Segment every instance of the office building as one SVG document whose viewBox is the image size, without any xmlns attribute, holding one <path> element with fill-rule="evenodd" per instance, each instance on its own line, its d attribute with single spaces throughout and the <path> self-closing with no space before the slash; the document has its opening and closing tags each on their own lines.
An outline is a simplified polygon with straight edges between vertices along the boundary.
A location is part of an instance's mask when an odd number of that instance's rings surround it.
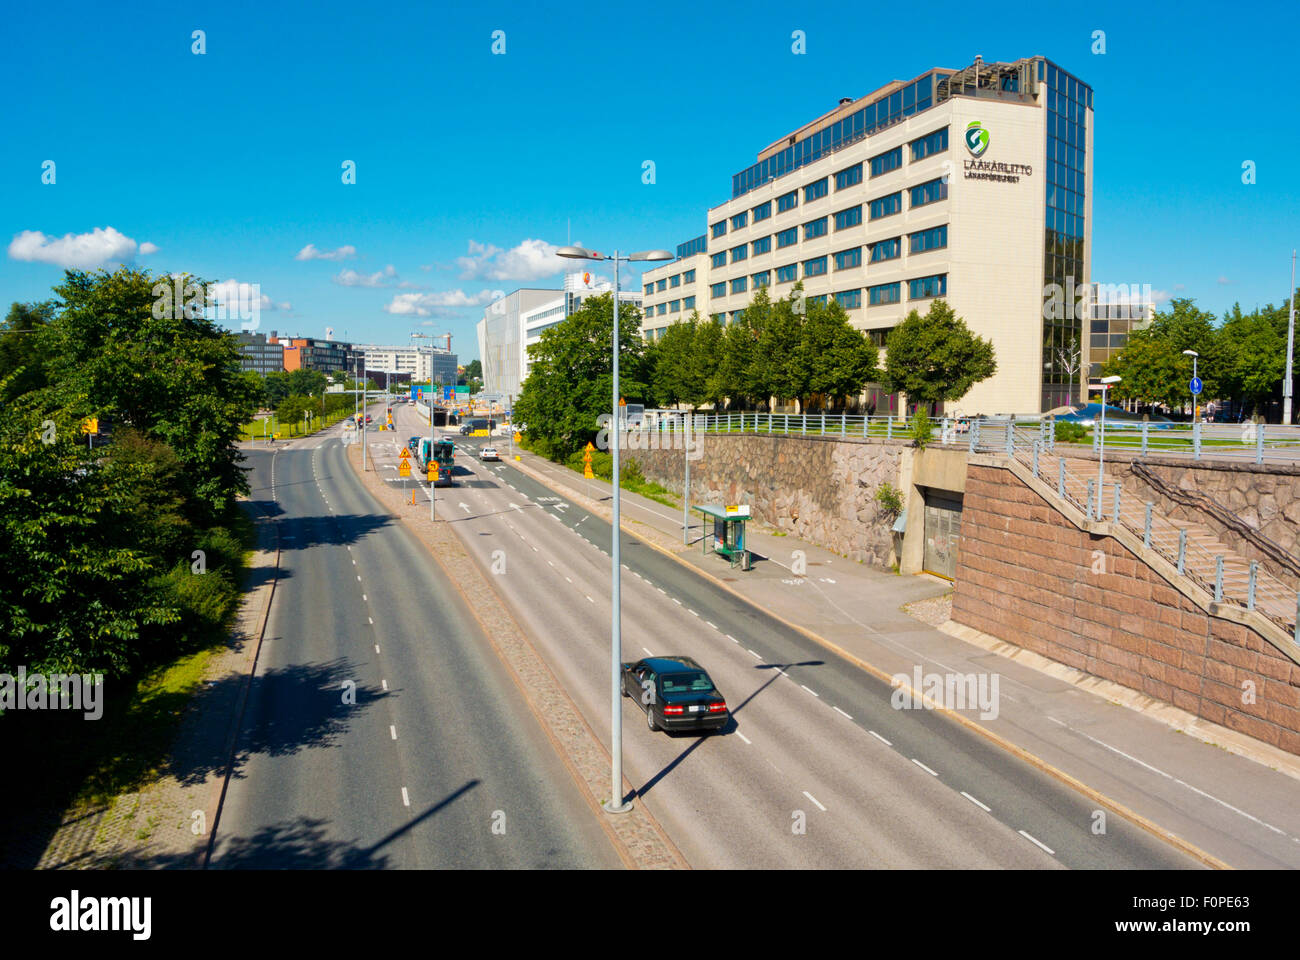
<svg viewBox="0 0 1300 960">
<path fill-rule="evenodd" d="M 234 333 L 240 349 L 240 371 L 254 371 L 264 376 L 269 372 L 284 372 L 284 349 L 282 344 L 268 340 L 268 335 L 248 332 Z"/>
<path fill-rule="evenodd" d="M 559 323 L 582 305 L 587 297 L 610 292 L 613 284 L 598 279 L 588 270 L 567 273 L 561 290 L 530 288 L 519 289 L 489 304 L 476 327 L 483 373 L 484 392 L 505 397 L 517 397 L 531 367 L 526 348 L 539 342 L 543 332 Z M 641 307 L 642 295 L 632 280 L 632 289 L 620 290 L 620 304 Z"/>
<path fill-rule="evenodd" d="M 364 355 L 367 372 L 373 373 L 379 371 L 404 374 L 414 382 L 432 382 L 454 385 L 457 381 L 458 371 L 457 355 L 446 350 L 427 346 L 403 345 L 357 344 L 353 348 Z"/>
<path fill-rule="evenodd" d="M 935 299 L 944 298 L 975 333 L 992 341 L 998 364 L 997 374 L 944 408 L 948 414 L 1031 412 L 1057 407 L 1077 397 L 1087 368 L 1070 370 L 1060 357 L 1069 343 L 1085 343 L 1084 316 L 1062 307 L 1061 287 L 1087 284 L 1091 265 L 1092 89 L 1042 56 L 1005 63 L 976 62 L 960 70 L 933 68 L 908 81 L 893 81 L 858 99 L 843 98 L 836 107 L 760 150 L 755 163 L 732 177 L 731 198 L 707 211 L 705 239 L 684 243 L 678 259 L 645 272 L 641 287 L 654 315 L 646 318 L 646 330 L 656 331 L 677 315 L 688 317 L 684 299 L 691 295 L 701 316 L 733 321 L 749 302 L 756 288 L 767 286 L 773 299 L 783 298 L 799 280 L 808 299 L 836 299 L 853 323 L 879 343 L 912 309 L 924 314 Z M 672 278 L 693 271 L 693 293 L 673 296 Z"/>
</svg>

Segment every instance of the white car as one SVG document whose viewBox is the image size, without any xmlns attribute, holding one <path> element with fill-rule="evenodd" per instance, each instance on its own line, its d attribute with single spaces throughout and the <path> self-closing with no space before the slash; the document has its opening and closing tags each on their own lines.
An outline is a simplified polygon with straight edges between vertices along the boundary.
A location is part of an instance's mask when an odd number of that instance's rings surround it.
<svg viewBox="0 0 1300 960">
<path fill-rule="evenodd" d="M 499 461 L 500 459 L 498 452 L 495 447 L 489 446 L 485 446 L 480 450 L 479 455 L 481 460 L 490 460 Z"/>
</svg>

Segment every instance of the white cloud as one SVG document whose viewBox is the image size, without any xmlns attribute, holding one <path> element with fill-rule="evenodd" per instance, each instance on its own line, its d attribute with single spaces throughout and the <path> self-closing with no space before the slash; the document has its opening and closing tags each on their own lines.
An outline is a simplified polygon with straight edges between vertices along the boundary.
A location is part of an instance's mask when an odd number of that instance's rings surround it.
<svg viewBox="0 0 1300 960">
<path fill-rule="evenodd" d="M 207 293 L 209 302 L 215 305 L 222 305 L 232 309 L 243 305 L 247 310 L 255 304 L 257 309 L 264 311 L 291 310 L 293 305 L 289 302 L 275 302 L 267 295 L 261 293 L 260 285 L 242 282 L 230 277 L 227 281 L 210 284 Z"/>
<path fill-rule="evenodd" d="M 356 255 L 356 247 L 349 245 L 344 245 L 332 251 L 325 251 L 319 250 L 310 242 L 295 256 L 295 260 L 300 261 L 318 260 L 335 261 L 340 261 Z"/>
<path fill-rule="evenodd" d="M 1221 285 L 1228 285 L 1231 281 L 1225 276 L 1220 275 L 1217 279 L 1217 283 Z"/>
<path fill-rule="evenodd" d="M 340 285 L 345 286 L 379 287 L 388 285 L 390 280 L 396 278 L 397 273 L 394 267 L 390 263 L 384 270 L 368 275 L 361 274 L 354 270 L 348 269 L 344 270 L 333 278 L 334 282 Z"/>
<path fill-rule="evenodd" d="M 158 246 L 150 242 L 145 242 L 139 245 L 138 252 L 141 255 L 149 255 L 157 252 L 159 248 Z"/>
<path fill-rule="evenodd" d="M 476 294 L 468 294 L 461 289 L 428 293 L 415 293 L 397 294 L 389 304 L 384 307 L 385 312 L 396 315 L 430 316 L 433 312 L 445 310 L 450 308 L 482 306 L 504 296 L 504 291 L 483 289 Z"/>
<path fill-rule="evenodd" d="M 25 230 L 14 237 L 8 248 L 8 254 L 13 260 L 50 263 L 63 268 L 90 269 L 110 263 L 123 263 L 131 261 L 137 253 L 153 253 L 159 248 L 148 242 L 142 245 L 111 227 L 95 228 L 89 233 L 75 234 L 69 233 L 61 237 L 48 237 L 41 231 Z"/>
<path fill-rule="evenodd" d="M 469 255 L 456 258 L 455 264 L 461 271 L 462 279 L 476 279 L 503 282 L 528 282 L 550 277 L 563 272 L 572 262 L 556 256 L 557 247 L 542 240 L 526 238 L 522 243 L 508 250 L 469 240 Z"/>
</svg>

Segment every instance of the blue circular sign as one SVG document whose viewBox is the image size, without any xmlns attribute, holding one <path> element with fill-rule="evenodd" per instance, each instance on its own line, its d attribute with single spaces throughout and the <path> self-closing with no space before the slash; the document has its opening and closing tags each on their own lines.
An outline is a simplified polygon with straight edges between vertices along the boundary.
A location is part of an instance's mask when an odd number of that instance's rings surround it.
<svg viewBox="0 0 1300 960">
<path fill-rule="evenodd" d="M 1203 386 L 1203 381 L 1198 377 L 1193 377 L 1190 382 L 1190 391 L 1194 396 L 1202 394 Z"/>
</svg>

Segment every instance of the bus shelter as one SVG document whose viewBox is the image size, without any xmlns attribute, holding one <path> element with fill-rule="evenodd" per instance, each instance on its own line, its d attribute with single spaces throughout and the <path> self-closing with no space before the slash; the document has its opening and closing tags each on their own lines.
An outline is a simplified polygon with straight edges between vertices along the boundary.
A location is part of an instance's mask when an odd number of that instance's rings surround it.
<svg viewBox="0 0 1300 960">
<path fill-rule="evenodd" d="M 705 520 L 705 532 L 702 538 L 702 553 L 713 552 L 726 558 L 734 569 L 738 564 L 745 572 L 752 568 L 752 558 L 745 545 L 745 528 L 750 512 L 748 505 L 716 507 L 709 505 L 695 505 L 692 510 L 700 512 Z M 712 519 L 712 531 L 706 525 Z"/>
</svg>

